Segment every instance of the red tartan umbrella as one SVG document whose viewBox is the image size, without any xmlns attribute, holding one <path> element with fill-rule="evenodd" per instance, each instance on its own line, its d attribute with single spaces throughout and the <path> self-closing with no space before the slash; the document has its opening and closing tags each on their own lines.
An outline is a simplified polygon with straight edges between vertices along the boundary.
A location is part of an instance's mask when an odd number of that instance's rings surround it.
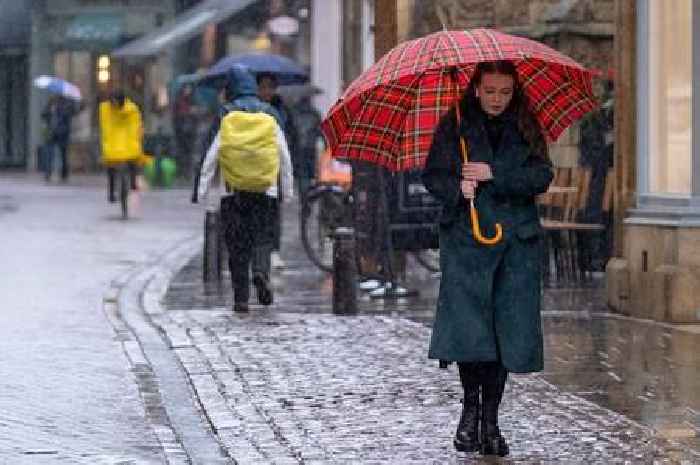
<svg viewBox="0 0 700 465">
<path fill-rule="evenodd" d="M 592 89 L 592 73 L 570 58 L 538 42 L 487 29 L 443 31 L 398 45 L 354 81 L 331 109 L 322 124 L 322 129 L 333 155 L 339 158 L 364 160 L 384 166 L 394 171 L 423 167 L 439 119 L 461 97 L 459 89 L 465 89 L 478 63 L 486 61 L 509 60 L 515 64 L 525 99 L 549 139 L 554 141 L 569 125 L 597 106 Z"/>
</svg>

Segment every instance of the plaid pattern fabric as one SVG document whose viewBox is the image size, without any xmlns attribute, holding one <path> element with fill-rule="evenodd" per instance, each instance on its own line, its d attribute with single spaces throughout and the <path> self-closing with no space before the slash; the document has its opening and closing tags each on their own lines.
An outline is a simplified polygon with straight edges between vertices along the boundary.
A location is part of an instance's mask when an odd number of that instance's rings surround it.
<svg viewBox="0 0 700 465">
<path fill-rule="evenodd" d="M 322 129 L 334 157 L 369 161 L 396 171 L 422 167 L 432 140 L 433 131 L 442 115 L 456 103 L 469 81 L 477 63 L 485 61 L 509 60 L 515 63 L 525 99 L 547 136 L 553 142 L 570 125 L 596 106 L 592 88 L 592 73 L 570 58 L 538 42 L 488 29 L 477 29 L 465 31 L 442 31 L 398 45 L 354 81 L 331 109 L 322 124 Z"/>
</svg>

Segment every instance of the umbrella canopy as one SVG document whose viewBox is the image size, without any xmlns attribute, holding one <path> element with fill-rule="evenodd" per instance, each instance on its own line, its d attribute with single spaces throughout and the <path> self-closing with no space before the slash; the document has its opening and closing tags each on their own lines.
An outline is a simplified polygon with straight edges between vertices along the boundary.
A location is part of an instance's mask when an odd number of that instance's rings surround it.
<svg viewBox="0 0 700 465">
<path fill-rule="evenodd" d="M 393 49 L 353 82 L 329 112 L 322 124 L 323 132 L 335 157 L 369 161 L 396 171 L 423 167 L 432 139 L 433 131 L 443 114 L 459 100 L 479 62 L 509 60 L 515 64 L 525 102 L 533 112 L 545 134 L 553 141 L 572 123 L 596 107 L 592 86 L 592 73 L 570 58 L 538 42 L 488 29 L 462 31 L 443 31 L 401 44 Z"/>
<path fill-rule="evenodd" d="M 308 74 L 301 66 L 289 58 L 274 54 L 251 53 L 231 56 L 221 59 L 209 69 L 204 77 L 204 82 L 212 82 L 226 76 L 229 70 L 235 65 L 240 65 L 245 67 L 254 74 L 268 73 L 275 75 L 280 85 L 302 84 L 308 82 Z"/>
<path fill-rule="evenodd" d="M 40 89 L 44 89 L 54 94 L 60 95 L 77 101 L 83 100 L 80 89 L 75 85 L 69 82 L 53 76 L 41 75 L 34 80 L 34 85 Z"/>
</svg>

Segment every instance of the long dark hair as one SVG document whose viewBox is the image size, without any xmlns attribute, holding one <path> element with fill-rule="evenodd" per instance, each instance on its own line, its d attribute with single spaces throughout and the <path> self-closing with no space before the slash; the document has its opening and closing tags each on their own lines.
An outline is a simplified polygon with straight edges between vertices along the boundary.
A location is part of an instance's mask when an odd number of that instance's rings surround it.
<svg viewBox="0 0 700 465">
<path fill-rule="evenodd" d="M 514 88 L 513 97 L 506 111 L 514 112 L 517 116 L 518 126 L 521 133 L 531 148 L 534 155 L 549 161 L 549 154 L 546 139 L 534 115 L 527 106 L 518 81 L 518 75 L 514 63 L 506 60 L 481 62 L 477 66 L 462 99 L 461 104 L 468 114 L 481 107 L 476 94 L 476 88 L 480 85 L 483 75 L 487 73 L 495 73 L 513 76 L 514 82 Z"/>
</svg>

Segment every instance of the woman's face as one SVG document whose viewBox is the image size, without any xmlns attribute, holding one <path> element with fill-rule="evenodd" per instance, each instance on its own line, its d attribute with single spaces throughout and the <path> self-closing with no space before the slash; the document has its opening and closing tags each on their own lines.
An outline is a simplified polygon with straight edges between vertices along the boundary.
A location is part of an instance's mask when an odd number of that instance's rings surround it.
<svg viewBox="0 0 700 465">
<path fill-rule="evenodd" d="M 478 97 L 482 108 L 485 113 L 491 116 L 497 116 L 504 112 L 512 100 L 514 91 L 514 80 L 511 75 L 492 72 L 483 74 L 480 83 L 477 87 Z"/>
</svg>

